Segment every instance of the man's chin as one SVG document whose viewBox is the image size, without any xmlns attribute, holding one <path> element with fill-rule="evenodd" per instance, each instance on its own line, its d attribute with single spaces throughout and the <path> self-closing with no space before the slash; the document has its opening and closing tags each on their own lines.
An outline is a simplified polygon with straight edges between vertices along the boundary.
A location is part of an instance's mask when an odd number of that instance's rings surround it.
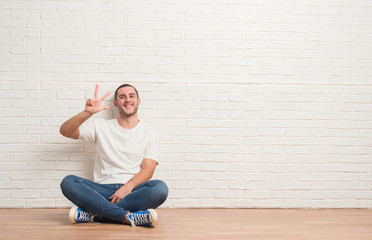
<svg viewBox="0 0 372 240">
<path fill-rule="evenodd" d="M 120 111 L 119 110 L 119 114 L 122 116 L 127 118 L 132 116 L 136 114 L 137 111 L 130 112 Z"/>
</svg>

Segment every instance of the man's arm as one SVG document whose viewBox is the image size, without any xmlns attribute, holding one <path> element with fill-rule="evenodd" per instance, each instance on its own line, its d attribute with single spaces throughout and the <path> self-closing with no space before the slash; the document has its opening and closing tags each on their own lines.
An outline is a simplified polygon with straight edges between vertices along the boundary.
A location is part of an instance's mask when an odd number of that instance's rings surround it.
<svg viewBox="0 0 372 240">
<path fill-rule="evenodd" d="M 92 116 L 93 115 L 88 112 L 85 111 L 85 110 L 74 116 L 62 124 L 60 128 L 60 133 L 64 136 L 69 138 L 78 139 L 80 134 L 79 128 L 88 118 Z"/>
<path fill-rule="evenodd" d="M 151 179 L 155 170 L 157 163 L 154 159 L 144 158 L 141 165 L 141 170 L 131 179 L 113 194 L 109 199 L 110 199 L 112 203 L 116 203 L 122 199 L 127 195 L 138 185 Z"/>
<path fill-rule="evenodd" d="M 98 97 L 98 91 L 99 87 L 100 86 L 96 85 L 94 97 L 86 100 L 85 109 L 85 110 L 74 116 L 62 124 L 60 128 L 60 133 L 64 136 L 69 138 L 78 139 L 80 134 L 79 127 L 89 118 L 94 114 L 101 111 L 105 109 L 109 109 L 109 107 L 103 107 L 102 108 L 101 103 L 110 93 L 106 93 L 103 97 L 99 98 Z"/>
</svg>

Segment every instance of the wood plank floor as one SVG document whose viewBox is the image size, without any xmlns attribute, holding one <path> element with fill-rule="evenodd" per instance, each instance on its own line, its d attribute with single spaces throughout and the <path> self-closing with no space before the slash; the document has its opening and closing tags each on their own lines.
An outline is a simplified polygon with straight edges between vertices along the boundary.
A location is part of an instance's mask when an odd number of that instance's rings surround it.
<svg viewBox="0 0 372 240">
<path fill-rule="evenodd" d="M 0 209 L 0 239 L 62 239 L 66 240 L 103 239 L 107 240 L 116 239 L 166 239 L 170 240 L 189 239 L 228 239 L 235 240 L 258 239 L 262 240 L 275 239 L 297 240 L 304 239 L 319 240 L 324 239 L 351 240 L 372 240 L 372 210 L 360 209 L 332 209 L 320 210 L 298 209 L 158 209 L 159 222 L 156 228 L 132 227 L 125 225 L 108 223 L 102 224 L 93 223 L 75 224 L 70 224 L 67 217 L 69 209 Z"/>
</svg>

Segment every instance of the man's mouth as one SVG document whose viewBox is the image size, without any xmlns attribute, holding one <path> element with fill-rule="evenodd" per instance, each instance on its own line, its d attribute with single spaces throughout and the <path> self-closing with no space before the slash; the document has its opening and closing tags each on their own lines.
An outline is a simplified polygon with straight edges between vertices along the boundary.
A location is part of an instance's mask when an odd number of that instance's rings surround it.
<svg viewBox="0 0 372 240">
<path fill-rule="evenodd" d="M 127 103 L 129 104 L 124 104 L 125 109 L 126 108 L 129 108 L 133 106 L 133 104 L 131 104 Z"/>
</svg>

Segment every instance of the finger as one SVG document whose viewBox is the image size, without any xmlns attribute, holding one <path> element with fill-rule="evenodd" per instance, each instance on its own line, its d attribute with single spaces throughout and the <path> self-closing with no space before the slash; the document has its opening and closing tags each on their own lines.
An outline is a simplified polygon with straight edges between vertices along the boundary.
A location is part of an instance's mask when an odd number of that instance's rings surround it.
<svg viewBox="0 0 372 240">
<path fill-rule="evenodd" d="M 94 97 L 97 98 L 98 96 L 99 85 L 97 83 L 95 89 Z"/>
<path fill-rule="evenodd" d="M 110 92 L 107 93 L 102 97 L 99 99 L 102 101 L 110 95 Z"/>
</svg>

